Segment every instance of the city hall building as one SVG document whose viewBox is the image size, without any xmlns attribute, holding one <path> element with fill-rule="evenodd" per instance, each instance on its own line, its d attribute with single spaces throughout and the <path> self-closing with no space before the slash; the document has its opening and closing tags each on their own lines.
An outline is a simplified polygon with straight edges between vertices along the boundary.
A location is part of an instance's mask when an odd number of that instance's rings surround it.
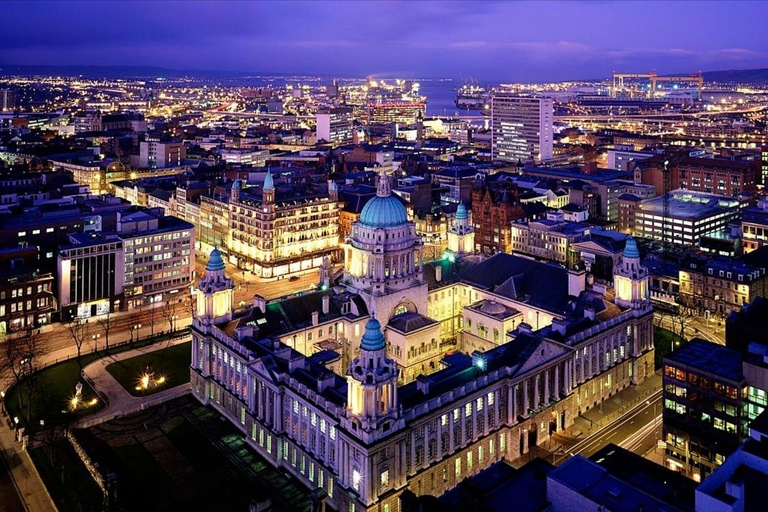
<svg viewBox="0 0 768 512">
<path fill-rule="evenodd" d="M 648 296 L 648 273 L 631 238 L 614 273 L 614 295 L 587 287 L 585 273 L 508 254 L 499 254 L 483 259 L 458 252 L 438 262 L 425 263 L 420 256 L 420 242 L 402 204 L 392 196 L 389 176 L 381 175 L 376 196 L 367 204 L 344 247 L 346 272 L 335 282 L 326 262 L 316 292 L 268 301 L 256 296 L 251 307 L 234 309 L 232 281 L 225 276 L 222 255 L 214 249 L 199 288 L 192 343 L 191 384 L 195 397 L 216 409 L 243 431 L 253 448 L 273 464 L 287 470 L 309 488 L 315 500 L 341 511 L 398 512 L 400 493 L 408 488 L 417 494 L 440 495 L 498 460 L 515 460 L 573 423 L 575 417 L 626 387 L 641 382 L 653 373 L 652 311 Z M 454 237 L 473 236 L 466 215 L 457 216 Z"/>
</svg>

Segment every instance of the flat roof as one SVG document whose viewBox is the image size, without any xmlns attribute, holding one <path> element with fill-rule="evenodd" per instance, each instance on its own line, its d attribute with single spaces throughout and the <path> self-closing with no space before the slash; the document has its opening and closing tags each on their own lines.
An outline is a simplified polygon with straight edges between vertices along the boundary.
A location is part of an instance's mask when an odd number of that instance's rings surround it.
<svg viewBox="0 0 768 512">
<path fill-rule="evenodd" d="M 665 363 L 678 364 L 684 365 L 689 368 L 700 370 L 734 382 L 739 382 L 744 379 L 741 354 L 739 352 L 714 343 L 699 339 L 694 339 L 678 348 L 664 358 Z"/>
<path fill-rule="evenodd" d="M 690 219 L 698 219 L 737 209 L 740 205 L 736 199 L 728 197 L 682 190 L 676 190 L 668 193 L 670 217 Z M 646 213 L 664 215 L 664 196 L 659 196 L 644 200 L 639 204 L 639 209 Z"/>
</svg>

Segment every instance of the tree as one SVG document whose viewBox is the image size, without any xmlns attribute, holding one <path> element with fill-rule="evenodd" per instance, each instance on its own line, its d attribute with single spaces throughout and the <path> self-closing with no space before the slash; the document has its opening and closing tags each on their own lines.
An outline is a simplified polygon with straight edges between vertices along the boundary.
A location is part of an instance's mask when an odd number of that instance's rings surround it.
<svg viewBox="0 0 768 512">
<path fill-rule="evenodd" d="M 177 311 L 179 308 L 179 300 L 175 298 L 166 301 L 163 306 L 162 313 L 169 325 L 169 332 L 172 333 L 175 331 L 175 323 L 178 318 Z"/>
<path fill-rule="evenodd" d="M 77 352 L 77 359 L 80 370 L 82 370 L 81 355 L 83 342 L 87 339 L 89 333 L 88 322 L 78 317 L 74 317 L 68 322 L 67 327 L 69 332 L 76 346 Z"/>
<path fill-rule="evenodd" d="M 105 336 L 105 351 L 108 352 L 109 350 L 109 333 L 112 328 L 116 322 L 115 318 L 111 315 L 111 308 L 109 308 L 106 313 L 98 321 L 99 326 L 101 327 L 104 332 Z"/>
<path fill-rule="evenodd" d="M 34 393 L 37 388 L 38 378 L 37 370 L 39 361 L 46 352 L 45 348 L 42 342 L 39 330 L 28 328 L 7 337 L 2 346 L 2 358 L 0 358 L 0 374 L 11 379 L 12 385 L 19 386 L 18 403 L 19 410 L 26 411 L 26 419 L 29 420 L 32 399 Z"/>
<path fill-rule="evenodd" d="M 147 323 L 150 328 L 150 336 L 154 336 L 154 328 L 157 318 L 157 313 L 156 308 L 154 303 L 150 303 L 148 306 L 147 317 Z"/>
<path fill-rule="evenodd" d="M 129 323 L 130 341 L 130 345 L 133 346 L 134 340 L 134 333 L 136 336 L 136 341 L 138 341 L 138 330 L 142 324 L 140 323 L 141 317 L 140 312 L 138 308 L 132 308 L 129 317 Z"/>
</svg>

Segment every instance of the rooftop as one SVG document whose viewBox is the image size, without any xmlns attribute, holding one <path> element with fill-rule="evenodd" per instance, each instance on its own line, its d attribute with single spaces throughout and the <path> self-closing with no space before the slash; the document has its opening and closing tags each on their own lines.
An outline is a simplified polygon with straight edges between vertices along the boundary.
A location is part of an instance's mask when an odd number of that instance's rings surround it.
<svg viewBox="0 0 768 512">
<path fill-rule="evenodd" d="M 739 202 L 733 198 L 684 190 L 676 190 L 669 193 L 669 209 L 671 217 L 695 220 L 727 211 L 736 210 L 739 206 Z M 660 215 L 664 214 L 664 199 L 662 195 L 644 200 L 639 204 L 639 209 L 645 212 Z"/>
<path fill-rule="evenodd" d="M 694 339 L 678 348 L 665 357 L 665 363 L 678 364 L 708 373 L 733 382 L 741 382 L 744 378 L 742 366 L 742 358 L 739 352 L 720 345 L 699 339 Z"/>
</svg>

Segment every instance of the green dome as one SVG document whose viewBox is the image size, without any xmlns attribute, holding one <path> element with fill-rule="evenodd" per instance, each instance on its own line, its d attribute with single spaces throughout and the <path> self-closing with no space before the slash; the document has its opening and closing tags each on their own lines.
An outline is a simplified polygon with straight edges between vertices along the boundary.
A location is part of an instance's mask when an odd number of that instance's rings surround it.
<svg viewBox="0 0 768 512">
<path fill-rule="evenodd" d="M 210 254 L 210 258 L 206 266 L 206 271 L 223 271 L 225 268 L 225 263 L 219 250 L 216 247 Z"/>
<path fill-rule="evenodd" d="M 373 351 L 384 350 L 386 346 L 385 338 L 383 333 L 381 330 L 381 324 L 375 317 L 371 317 L 371 319 L 367 322 L 364 333 L 361 340 L 361 350 Z"/>
<path fill-rule="evenodd" d="M 468 214 L 466 208 L 462 201 L 457 208 L 455 216 L 456 220 L 467 220 L 468 218 Z"/>
<path fill-rule="evenodd" d="M 394 196 L 389 195 L 385 197 L 380 196 L 376 196 L 369 200 L 362 210 L 360 218 L 360 222 L 367 226 L 376 228 L 397 226 L 406 224 L 408 221 L 406 210 L 402 203 Z"/>
<path fill-rule="evenodd" d="M 640 254 L 637 245 L 636 241 L 630 236 L 627 241 L 622 255 L 626 258 L 640 258 Z"/>
</svg>

